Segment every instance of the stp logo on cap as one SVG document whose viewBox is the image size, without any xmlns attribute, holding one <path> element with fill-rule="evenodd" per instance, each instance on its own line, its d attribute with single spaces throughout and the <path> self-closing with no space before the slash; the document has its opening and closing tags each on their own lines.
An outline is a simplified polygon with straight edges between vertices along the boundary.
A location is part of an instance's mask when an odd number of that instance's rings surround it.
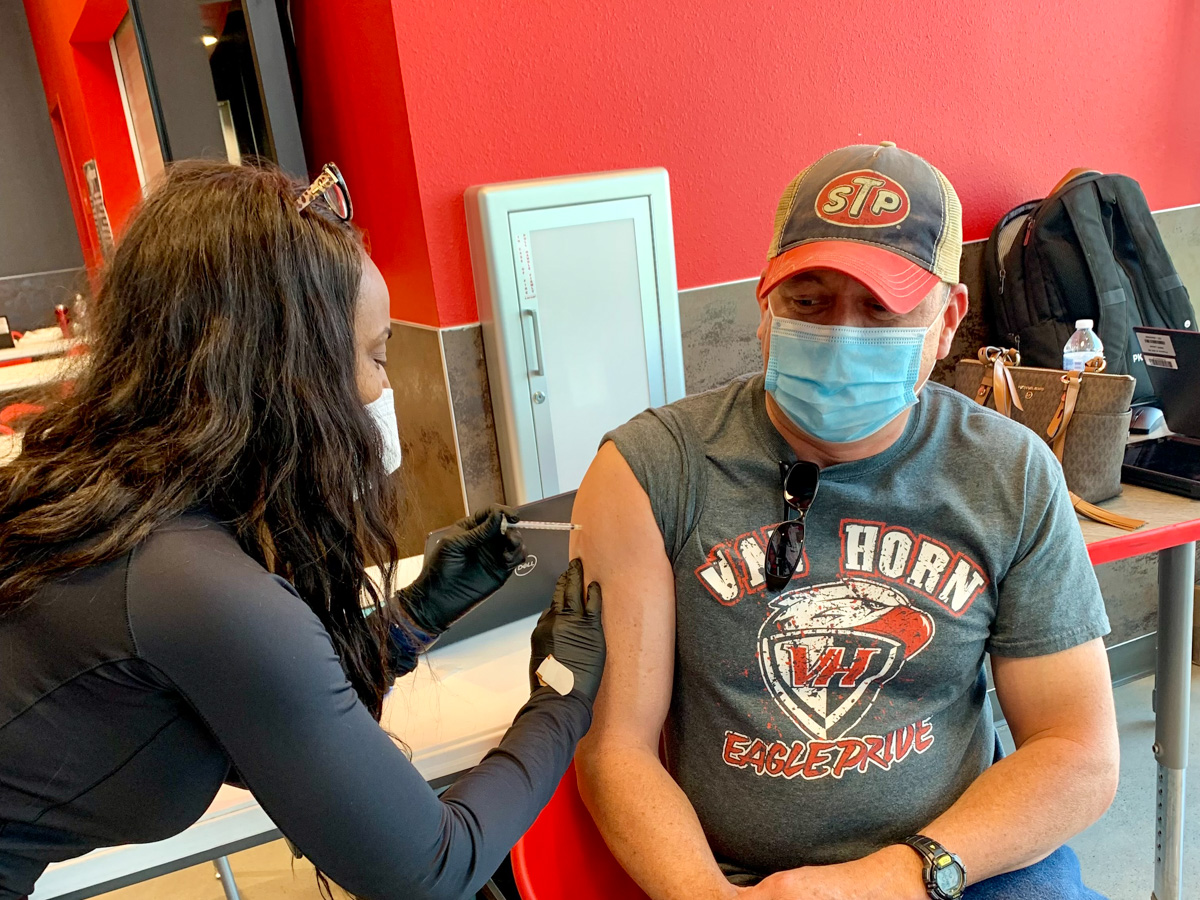
<svg viewBox="0 0 1200 900">
<path fill-rule="evenodd" d="M 910 209 L 909 197 L 903 186 L 887 176 L 873 170 L 859 170 L 842 174 L 827 183 L 817 195 L 815 206 L 818 217 L 835 224 L 853 227 L 884 227 L 898 224 L 906 218 Z"/>
</svg>

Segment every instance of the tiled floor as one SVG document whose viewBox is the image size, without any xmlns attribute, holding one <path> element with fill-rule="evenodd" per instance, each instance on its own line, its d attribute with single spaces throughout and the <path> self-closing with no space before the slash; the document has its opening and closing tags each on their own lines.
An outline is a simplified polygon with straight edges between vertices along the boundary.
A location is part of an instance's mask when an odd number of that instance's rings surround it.
<svg viewBox="0 0 1200 900">
<path fill-rule="evenodd" d="M 1114 900 L 1149 900 L 1153 884 L 1153 869 L 1156 769 L 1151 749 L 1154 739 L 1154 719 L 1151 707 L 1152 678 L 1147 677 L 1119 687 L 1115 693 L 1121 745 L 1121 781 L 1115 801 L 1102 819 L 1070 843 L 1079 855 L 1086 883 L 1095 890 Z M 1184 856 L 1184 900 L 1200 900 L 1200 667 L 1193 666 L 1189 766 L 1185 808 L 1186 842 Z"/>
<path fill-rule="evenodd" d="M 1115 802 L 1102 820 L 1071 842 L 1080 858 L 1087 884 L 1112 900 L 1148 900 L 1152 889 L 1155 764 L 1150 750 L 1155 729 L 1150 703 L 1152 679 L 1147 677 L 1116 688 L 1116 704 L 1121 737 L 1121 782 Z M 305 860 L 294 861 L 282 841 L 239 853 L 229 858 L 244 900 L 319 900 L 313 867 Z M 211 865 L 205 864 L 105 895 L 108 900 L 223 900 L 224 895 Z M 1200 900 L 1200 668 L 1193 667 L 1191 773 L 1185 817 L 1189 825 L 1184 880 L 1190 891 L 1183 900 Z"/>
<path fill-rule="evenodd" d="M 281 840 L 235 854 L 229 857 L 242 900 L 320 900 L 321 896 L 318 889 L 313 866 L 306 859 L 294 860 L 286 844 Z M 156 879 L 103 895 L 104 900 L 225 900 L 225 895 L 211 862 L 162 876 Z M 349 896 L 339 891 L 334 895 L 343 898 Z"/>
</svg>

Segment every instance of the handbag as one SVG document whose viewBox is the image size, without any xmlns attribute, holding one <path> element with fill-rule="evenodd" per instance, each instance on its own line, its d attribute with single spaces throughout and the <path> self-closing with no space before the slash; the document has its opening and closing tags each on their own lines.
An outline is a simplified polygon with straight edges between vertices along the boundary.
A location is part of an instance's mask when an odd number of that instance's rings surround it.
<svg viewBox="0 0 1200 900">
<path fill-rule="evenodd" d="M 1102 374 L 1104 362 L 1100 356 L 1090 362 L 1086 372 L 1020 366 L 1020 353 L 1012 348 L 983 347 L 975 359 L 966 358 L 956 363 L 953 388 L 1031 429 L 1045 439 L 1060 462 L 1075 511 L 1093 519 L 1126 530 L 1133 530 L 1146 523 L 1093 505 L 1121 494 L 1121 470 L 1132 411 L 1130 406 L 1136 382 L 1132 376 Z"/>
</svg>

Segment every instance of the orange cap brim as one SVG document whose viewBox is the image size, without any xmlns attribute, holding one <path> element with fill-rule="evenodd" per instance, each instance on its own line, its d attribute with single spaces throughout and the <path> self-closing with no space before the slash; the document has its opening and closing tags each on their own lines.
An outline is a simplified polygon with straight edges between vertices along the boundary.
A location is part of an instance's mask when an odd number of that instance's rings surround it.
<svg viewBox="0 0 1200 900">
<path fill-rule="evenodd" d="M 942 279 L 901 256 L 880 247 L 849 240 L 828 240 L 806 243 L 790 249 L 770 260 L 758 287 L 758 297 L 762 298 L 781 283 L 796 274 L 815 269 L 829 269 L 844 273 L 867 287 L 887 309 L 898 314 L 905 314 L 915 308 Z"/>
</svg>

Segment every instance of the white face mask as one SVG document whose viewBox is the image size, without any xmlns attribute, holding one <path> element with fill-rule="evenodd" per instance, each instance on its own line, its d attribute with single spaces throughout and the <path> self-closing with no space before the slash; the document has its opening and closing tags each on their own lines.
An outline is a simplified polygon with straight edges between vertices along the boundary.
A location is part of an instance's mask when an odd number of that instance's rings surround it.
<svg viewBox="0 0 1200 900">
<path fill-rule="evenodd" d="M 379 398 L 364 406 L 379 430 L 383 441 L 383 464 L 389 475 L 400 467 L 402 459 L 402 450 L 399 436 L 392 389 L 384 389 Z"/>
</svg>

